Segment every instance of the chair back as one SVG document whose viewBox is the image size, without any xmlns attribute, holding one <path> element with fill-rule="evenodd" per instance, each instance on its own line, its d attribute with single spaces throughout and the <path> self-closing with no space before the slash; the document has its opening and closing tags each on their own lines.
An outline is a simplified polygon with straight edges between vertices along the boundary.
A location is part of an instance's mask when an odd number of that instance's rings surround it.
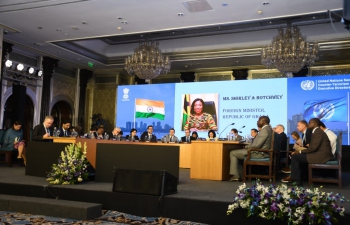
<svg viewBox="0 0 350 225">
<path fill-rule="evenodd" d="M 0 146 L 2 146 L 4 141 L 4 136 L 6 131 L 4 130 L 0 130 Z"/>
<path fill-rule="evenodd" d="M 341 166 L 342 154 L 342 132 L 340 132 L 337 137 L 336 144 L 335 159 L 338 160 L 338 161 Z"/>
<path fill-rule="evenodd" d="M 215 124 L 219 124 L 217 122 L 217 115 L 216 117 L 217 113 L 216 111 L 215 102 L 213 101 L 207 101 L 205 102 L 204 103 L 203 112 L 205 112 L 211 114 L 215 122 Z"/>
</svg>

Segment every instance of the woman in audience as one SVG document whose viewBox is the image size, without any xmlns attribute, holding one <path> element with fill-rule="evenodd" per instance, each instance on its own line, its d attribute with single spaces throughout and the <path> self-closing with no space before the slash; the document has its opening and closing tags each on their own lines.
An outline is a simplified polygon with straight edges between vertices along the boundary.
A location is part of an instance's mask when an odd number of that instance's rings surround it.
<svg viewBox="0 0 350 225">
<path fill-rule="evenodd" d="M 293 149 L 296 150 L 297 148 L 302 146 L 302 140 L 298 133 L 299 132 L 293 131 L 291 134 L 292 137 L 294 141 L 294 144 Z"/>
<path fill-rule="evenodd" d="M 208 138 L 205 140 L 210 141 L 217 141 L 216 134 L 214 130 L 209 130 L 208 134 Z"/>
<path fill-rule="evenodd" d="M 23 139 L 23 132 L 21 129 L 21 122 L 19 121 L 15 121 L 12 127 L 8 129 L 5 133 L 4 138 L 4 146 L 2 147 L 13 148 L 14 148 L 18 150 L 18 155 L 17 157 L 18 161 L 23 161 L 23 162 L 26 166 L 25 147 L 25 142 Z"/>
</svg>

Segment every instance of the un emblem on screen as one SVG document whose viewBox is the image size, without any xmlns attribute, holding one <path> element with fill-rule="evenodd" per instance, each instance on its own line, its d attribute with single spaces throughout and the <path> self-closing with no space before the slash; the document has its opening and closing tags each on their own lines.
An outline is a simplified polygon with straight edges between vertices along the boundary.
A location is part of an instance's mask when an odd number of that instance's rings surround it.
<svg viewBox="0 0 350 225">
<path fill-rule="evenodd" d="M 315 85 L 314 81 L 310 80 L 305 80 L 301 82 L 301 88 L 304 90 L 311 90 L 313 89 Z"/>
<path fill-rule="evenodd" d="M 129 97 L 128 92 L 129 94 L 129 89 L 128 88 L 124 88 L 123 91 L 123 97 L 122 101 L 129 101 Z"/>
</svg>

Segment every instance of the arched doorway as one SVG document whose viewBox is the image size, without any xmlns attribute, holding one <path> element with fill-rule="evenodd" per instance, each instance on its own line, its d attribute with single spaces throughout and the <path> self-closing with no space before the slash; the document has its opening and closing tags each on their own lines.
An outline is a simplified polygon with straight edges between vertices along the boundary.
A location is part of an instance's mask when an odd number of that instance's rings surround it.
<svg viewBox="0 0 350 225">
<path fill-rule="evenodd" d="M 72 122 L 72 109 L 70 105 L 67 102 L 63 101 L 58 101 L 52 108 L 51 112 L 51 116 L 55 117 L 54 118 L 54 127 L 61 127 L 61 125 L 63 121 L 67 121 Z"/>
<path fill-rule="evenodd" d="M 30 139 L 30 130 L 33 126 L 34 110 L 34 105 L 31 98 L 27 95 L 26 96 L 25 105 L 23 109 L 25 111 L 24 114 L 24 121 L 22 125 L 23 134 L 23 138 L 28 142 Z M 13 109 L 15 105 L 15 100 L 12 94 L 6 101 L 4 108 L 3 127 L 3 129 L 7 129 L 11 127 L 15 121 L 16 119 L 17 118 L 13 118 Z"/>
</svg>

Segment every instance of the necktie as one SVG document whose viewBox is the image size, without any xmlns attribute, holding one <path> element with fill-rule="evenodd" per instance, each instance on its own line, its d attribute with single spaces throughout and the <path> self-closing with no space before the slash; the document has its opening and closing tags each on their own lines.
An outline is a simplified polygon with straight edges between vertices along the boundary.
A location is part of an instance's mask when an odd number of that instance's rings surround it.
<svg viewBox="0 0 350 225">
<path fill-rule="evenodd" d="M 303 132 L 302 137 L 302 146 L 300 147 L 303 147 L 304 143 L 305 141 L 306 143 L 306 136 Z"/>
<path fill-rule="evenodd" d="M 50 136 L 50 131 L 47 127 L 46 131 L 47 129 L 47 134 L 48 132 Z"/>
<path fill-rule="evenodd" d="M 64 136 L 68 136 L 67 133 L 66 129 L 64 135 Z"/>
<path fill-rule="evenodd" d="M 187 135 L 186 140 L 187 138 L 186 142 L 189 142 L 189 137 Z"/>
<path fill-rule="evenodd" d="M 170 138 L 170 142 L 172 142 L 172 135 Z"/>
</svg>

